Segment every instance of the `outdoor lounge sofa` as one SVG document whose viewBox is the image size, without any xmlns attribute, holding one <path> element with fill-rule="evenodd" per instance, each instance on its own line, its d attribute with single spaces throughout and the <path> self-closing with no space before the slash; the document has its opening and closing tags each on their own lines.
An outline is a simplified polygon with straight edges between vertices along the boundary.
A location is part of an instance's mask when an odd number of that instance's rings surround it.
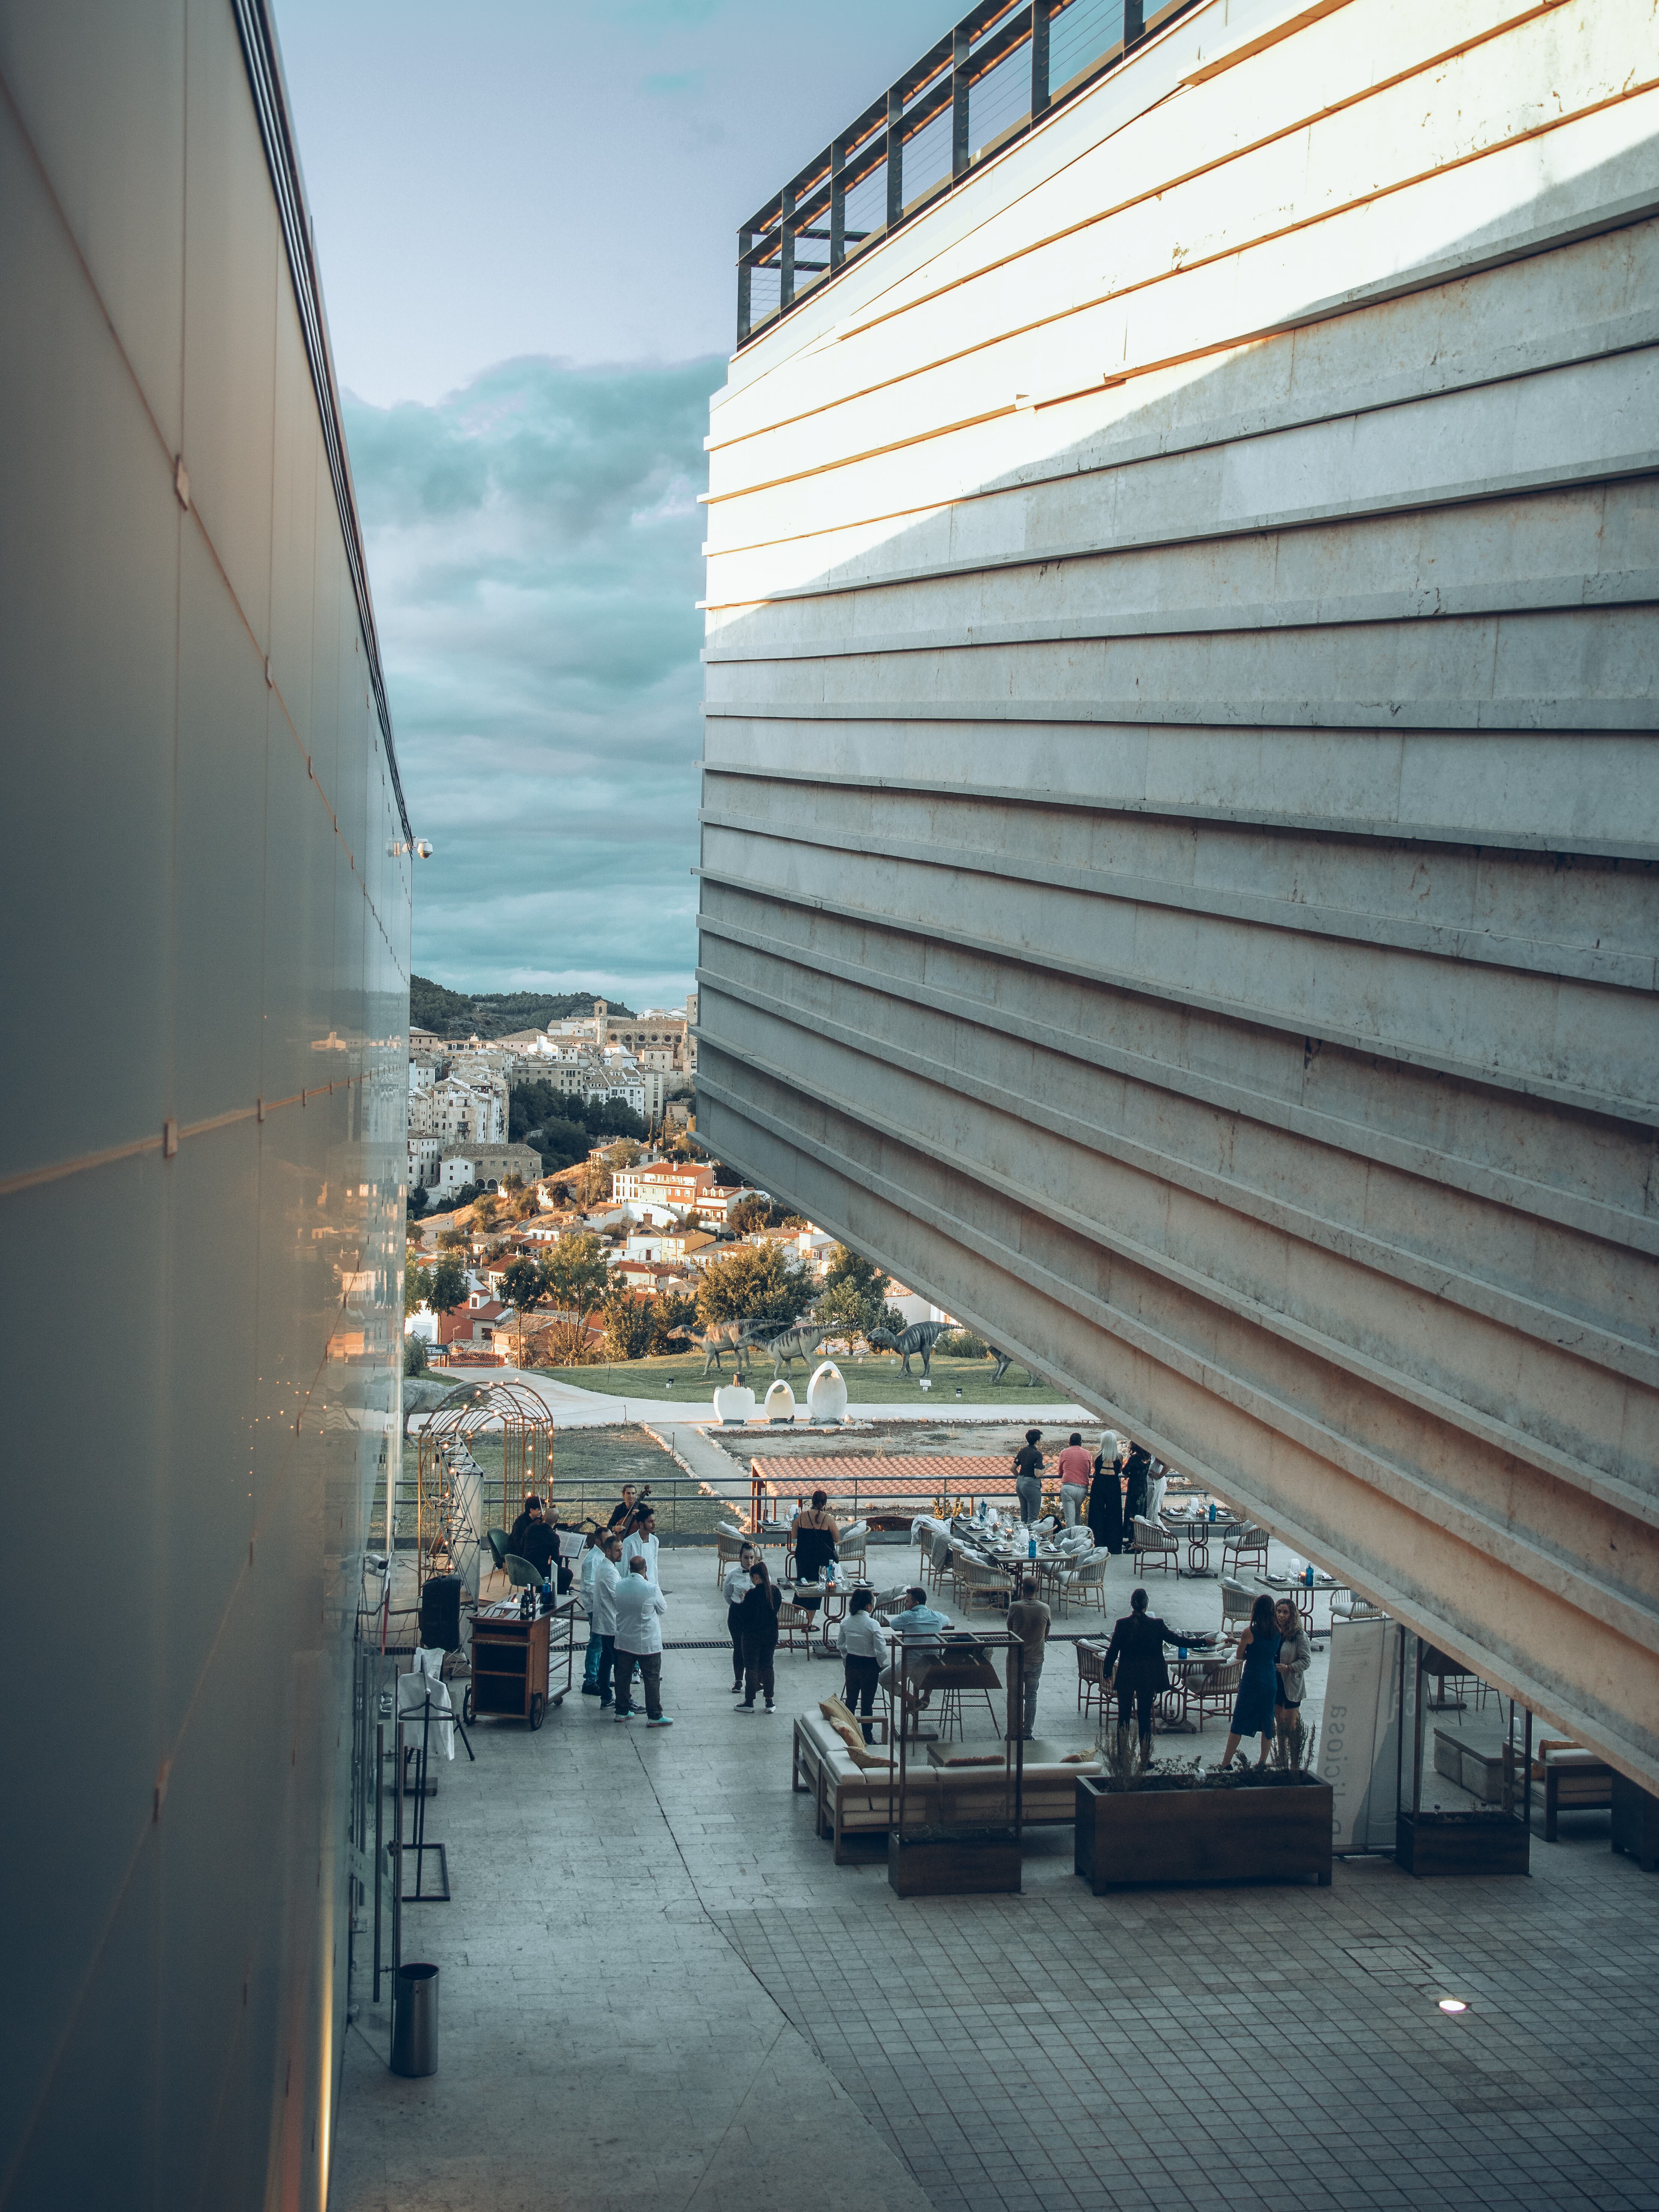
<svg viewBox="0 0 1659 2212">
<path fill-rule="evenodd" d="M 799 1717 L 794 1724 L 792 1789 L 814 1796 L 818 1834 L 833 1841 L 835 1863 L 844 1864 L 843 1838 L 853 1833 L 886 1833 L 892 1822 L 891 1802 L 896 1793 L 896 1773 L 885 1767 L 861 1768 L 828 1722 L 816 1711 Z M 1027 1745 L 1023 1772 L 1022 1802 L 1024 1821 L 1029 1825 L 1070 1825 L 1074 1820 L 1077 1778 L 1101 1772 L 1098 1757 L 1091 1751 L 1088 1760 L 1064 1763 L 1053 1758 L 1032 1759 L 1031 1752 L 1052 1751 L 1053 1746 Z M 907 1793 L 962 1787 L 963 1775 L 948 1779 L 926 1764 L 925 1751 L 916 1750 L 908 1767 Z"/>
</svg>

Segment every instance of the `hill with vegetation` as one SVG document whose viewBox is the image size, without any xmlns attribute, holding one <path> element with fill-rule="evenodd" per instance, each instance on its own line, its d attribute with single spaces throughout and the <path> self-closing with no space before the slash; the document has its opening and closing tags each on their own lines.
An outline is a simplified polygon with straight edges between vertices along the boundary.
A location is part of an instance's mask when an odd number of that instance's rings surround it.
<svg viewBox="0 0 1659 2212">
<path fill-rule="evenodd" d="M 530 993 L 463 994 L 422 976 L 410 976 L 410 1022 L 413 1026 L 428 1030 L 442 1037 L 495 1037 L 532 1028 L 544 1028 L 551 1021 L 592 1014 L 597 994 L 581 993 L 556 995 Z M 617 1001 L 607 1001 L 612 1013 L 632 1019 L 634 1011 Z"/>
</svg>

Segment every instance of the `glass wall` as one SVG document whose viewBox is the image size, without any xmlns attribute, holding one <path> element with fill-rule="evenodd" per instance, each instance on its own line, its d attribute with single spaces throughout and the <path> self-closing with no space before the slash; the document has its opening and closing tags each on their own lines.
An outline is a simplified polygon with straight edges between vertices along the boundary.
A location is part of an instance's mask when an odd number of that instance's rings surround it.
<svg viewBox="0 0 1659 2212">
<path fill-rule="evenodd" d="M 9 2207 L 322 2203 L 344 2010 L 350 1919 L 351 1640 L 368 1502 L 397 1441 L 410 860 L 312 276 L 293 247 L 297 189 L 263 10 L 228 0 L 126 8 L 0 8 L 0 662 L 5 680 L 7 1076 L 0 1093 L 11 1589 L 3 1858 L 12 1905 L 0 2089 L 0 2191 Z"/>
</svg>

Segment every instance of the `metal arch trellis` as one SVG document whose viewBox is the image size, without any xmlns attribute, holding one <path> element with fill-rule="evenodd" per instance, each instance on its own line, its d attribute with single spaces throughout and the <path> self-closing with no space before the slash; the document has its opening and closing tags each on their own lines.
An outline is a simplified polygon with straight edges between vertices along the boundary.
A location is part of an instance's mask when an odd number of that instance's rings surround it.
<svg viewBox="0 0 1659 2212">
<path fill-rule="evenodd" d="M 550 1500 L 554 1483 L 554 1434 L 551 1416 L 544 1401 L 523 1382 L 465 1383 L 451 1392 L 428 1416 L 418 1435 L 416 1492 L 416 1591 L 434 1572 L 458 1572 L 468 1580 L 471 1559 L 489 1526 L 511 1527 L 532 1492 Z M 502 1436 L 502 1471 L 499 1491 L 486 1498 L 483 1471 L 471 1453 L 471 1437 L 496 1429 Z M 498 1523 L 489 1517 L 492 1504 L 500 1516 Z"/>
</svg>

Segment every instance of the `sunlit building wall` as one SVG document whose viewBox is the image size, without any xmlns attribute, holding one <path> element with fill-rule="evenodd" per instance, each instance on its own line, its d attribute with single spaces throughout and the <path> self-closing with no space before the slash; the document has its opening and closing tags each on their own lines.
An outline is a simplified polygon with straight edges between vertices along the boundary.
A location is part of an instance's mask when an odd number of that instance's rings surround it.
<svg viewBox="0 0 1659 2212">
<path fill-rule="evenodd" d="M 0 2010 L 0 2205 L 33 2209 L 320 2205 L 344 2016 L 350 1911 L 351 1640 L 367 1518 L 397 1424 L 410 863 L 351 494 L 274 49 L 261 5 L 158 0 L 143 6 L 0 5 L 0 708 L 4 735 L 6 1079 L 0 1090 L 8 1589 L 3 1846 L 6 2003 Z"/>
<path fill-rule="evenodd" d="M 722 1158 L 1117 1421 L 1650 1787 L 1659 1781 L 1659 1279 L 1656 688 L 1659 541 L 1659 52 L 1645 0 L 1455 0 L 1437 9 L 1212 0 L 1164 23 L 1108 73 L 852 258 L 740 349 L 711 412 L 698 1128 Z M 823 220 L 798 246 L 802 266 L 826 258 Z"/>
</svg>

